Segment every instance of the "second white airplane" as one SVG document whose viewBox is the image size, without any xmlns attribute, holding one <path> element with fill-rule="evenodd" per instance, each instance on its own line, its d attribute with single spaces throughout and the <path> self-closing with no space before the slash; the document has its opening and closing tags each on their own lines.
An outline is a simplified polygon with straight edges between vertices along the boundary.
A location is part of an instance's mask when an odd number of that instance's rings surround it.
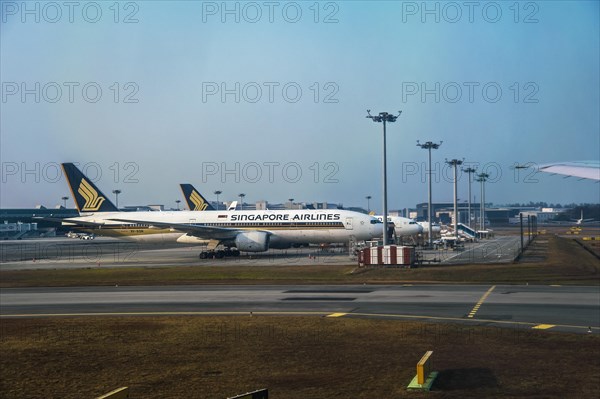
<svg viewBox="0 0 600 399">
<path fill-rule="evenodd" d="M 424 228 L 417 223 L 417 222 L 412 219 L 398 216 L 388 216 L 388 222 L 393 223 L 394 227 L 394 234 L 398 237 L 412 237 L 422 233 Z M 375 216 L 379 221 L 383 221 L 383 216 L 379 215 L 380 216 Z"/>
</svg>

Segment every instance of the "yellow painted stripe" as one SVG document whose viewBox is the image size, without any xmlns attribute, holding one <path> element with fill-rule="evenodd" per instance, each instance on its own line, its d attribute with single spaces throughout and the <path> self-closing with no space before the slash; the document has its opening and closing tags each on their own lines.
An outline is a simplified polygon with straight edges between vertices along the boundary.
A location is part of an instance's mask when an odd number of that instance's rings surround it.
<svg viewBox="0 0 600 399">
<path fill-rule="evenodd" d="M 555 325 L 545 324 L 539 324 L 531 327 L 533 328 L 531 329 L 538 329 L 542 330 L 549 329 L 553 327 L 555 327 Z"/>
<path fill-rule="evenodd" d="M 341 317 L 347 315 L 347 313 L 334 313 L 327 316 L 328 317 Z"/>
<path fill-rule="evenodd" d="M 542 330 L 549 329 L 553 327 L 555 327 L 555 325 L 545 324 L 538 324 L 540 325 L 533 326 L 532 329 L 540 329 Z"/>
<path fill-rule="evenodd" d="M 467 317 L 469 318 L 473 318 L 480 307 L 487 298 L 495 288 L 496 287 L 495 285 L 486 291 L 486 292 L 480 299 L 476 304 Z"/>
<path fill-rule="evenodd" d="M 561 285 L 549 285 L 552 287 L 561 287 Z"/>
</svg>

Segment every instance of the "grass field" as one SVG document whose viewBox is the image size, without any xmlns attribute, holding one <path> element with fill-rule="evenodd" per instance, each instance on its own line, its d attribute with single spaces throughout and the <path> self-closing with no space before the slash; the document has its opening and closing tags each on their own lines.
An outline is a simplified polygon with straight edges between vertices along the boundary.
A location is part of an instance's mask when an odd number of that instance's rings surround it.
<svg viewBox="0 0 600 399">
<path fill-rule="evenodd" d="M 98 317 L 0 319 L 0 398 L 92 398 L 122 386 L 130 386 L 132 398 L 224 398 L 267 386 L 272 398 L 568 398 L 596 397 L 600 396 L 600 337 L 594 334 L 580 335 L 534 330 L 383 320 L 343 318 L 254 316 L 202 317 Z M 44 286 L 192 284 L 363 284 L 387 284 L 413 282 L 465 283 L 599 284 L 600 261 L 571 239 L 548 235 L 536 239 L 519 264 L 440 266 L 415 269 L 358 269 L 355 265 L 341 266 L 224 267 L 208 266 L 160 268 L 96 268 L 71 270 L 0 271 L 0 286 L 5 287 Z M 406 387 L 414 375 L 416 363 L 426 350 L 434 350 L 434 367 L 440 374 L 431 393 L 407 392 Z"/>
<path fill-rule="evenodd" d="M 211 317 L 3 319 L 1 325 L 0 354 L 0 390 L 3 398 L 92 398 L 122 386 L 131 387 L 131 398 L 223 398 L 267 386 L 271 398 L 493 398 L 578 398 L 597 397 L 600 392 L 600 337 L 595 335 L 576 335 L 536 331 L 394 321 L 339 318 L 274 317 Z M 406 387 L 414 375 L 416 363 L 426 350 L 433 350 L 434 367 L 440 374 L 431 394 L 407 392 Z"/>
<path fill-rule="evenodd" d="M 386 268 L 359 268 L 355 265 L 274 266 L 215 266 L 163 267 L 159 268 L 133 267 L 106 268 L 100 267 L 70 270 L 64 269 L 48 270 L 0 271 L 0 287 L 51 286 L 124 285 L 205 284 L 378 284 L 433 282 L 445 283 L 536 284 L 575 284 L 600 285 L 600 261 L 570 238 L 563 238 L 552 235 L 545 235 L 537 238 L 519 263 L 513 264 L 466 265 L 452 266 L 428 266 L 412 269 Z"/>
</svg>

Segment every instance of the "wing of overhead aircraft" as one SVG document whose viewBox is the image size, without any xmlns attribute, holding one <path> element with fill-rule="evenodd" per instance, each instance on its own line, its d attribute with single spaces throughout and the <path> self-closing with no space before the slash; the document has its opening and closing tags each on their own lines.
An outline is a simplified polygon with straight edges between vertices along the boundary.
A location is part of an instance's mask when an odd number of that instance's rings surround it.
<svg viewBox="0 0 600 399">
<path fill-rule="evenodd" d="M 572 162 L 566 162 L 552 163 L 540 165 L 539 170 L 547 173 L 563 175 L 569 177 L 577 177 L 582 179 L 586 179 L 600 181 L 600 162 L 596 161 L 576 161 Z"/>
</svg>

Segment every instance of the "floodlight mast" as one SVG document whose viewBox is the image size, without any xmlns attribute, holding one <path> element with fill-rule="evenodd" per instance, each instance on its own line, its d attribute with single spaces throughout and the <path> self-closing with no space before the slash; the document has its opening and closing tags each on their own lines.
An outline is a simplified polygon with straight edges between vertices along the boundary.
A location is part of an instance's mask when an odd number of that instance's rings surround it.
<svg viewBox="0 0 600 399">
<path fill-rule="evenodd" d="M 486 173 L 482 173 L 477 175 L 478 178 L 475 180 L 481 183 L 481 188 L 480 211 L 480 227 L 481 231 L 485 231 L 485 183 L 488 179 L 490 175 Z"/>
<path fill-rule="evenodd" d="M 471 190 L 471 182 L 472 184 L 471 174 L 476 172 L 476 169 L 472 167 L 467 167 L 469 168 L 463 169 L 462 168 L 463 172 L 468 173 L 469 178 L 468 181 L 468 193 L 469 197 L 468 202 L 468 226 L 471 227 L 471 201 L 472 197 Z"/>
<path fill-rule="evenodd" d="M 119 205 L 118 204 L 118 197 L 121 192 L 122 194 L 122 190 L 118 189 L 116 189 L 111 191 L 113 192 L 111 193 L 115 194 L 116 198 L 116 207 L 118 210 Z"/>
<path fill-rule="evenodd" d="M 442 140 L 438 143 L 434 143 L 430 141 L 422 144 L 417 139 L 417 146 L 428 150 L 428 156 L 429 168 L 428 172 L 429 176 L 428 197 L 428 225 L 429 223 L 428 232 L 428 244 L 429 248 L 433 247 L 432 231 L 432 190 L 431 167 L 431 150 L 439 148 L 443 142 Z"/>
<path fill-rule="evenodd" d="M 463 160 L 453 159 L 449 161 L 447 159 L 446 162 L 447 164 L 453 167 L 454 179 L 453 183 L 454 189 L 453 203 L 454 209 L 454 221 L 453 225 L 454 229 L 455 243 L 459 242 L 458 241 L 458 216 L 457 193 L 457 182 L 458 178 L 457 173 L 457 167 L 463 164 Z"/>
<path fill-rule="evenodd" d="M 386 112 L 381 112 L 377 115 L 374 116 L 370 114 L 370 110 L 367 110 L 368 115 L 365 117 L 373 120 L 371 121 L 379 123 L 383 121 L 383 231 L 383 245 L 388 245 L 388 230 L 387 226 L 388 224 L 387 220 L 388 216 L 387 203 L 387 182 L 386 149 L 386 122 L 391 122 L 389 123 L 395 122 L 400 115 L 402 111 L 398 111 L 398 115 L 393 115 Z"/>
<path fill-rule="evenodd" d="M 216 194 L 217 200 L 217 204 L 216 202 L 217 208 L 218 211 L 219 209 L 219 195 L 223 193 L 222 192 L 221 190 L 218 190 L 214 191 L 215 196 Z"/>
</svg>

